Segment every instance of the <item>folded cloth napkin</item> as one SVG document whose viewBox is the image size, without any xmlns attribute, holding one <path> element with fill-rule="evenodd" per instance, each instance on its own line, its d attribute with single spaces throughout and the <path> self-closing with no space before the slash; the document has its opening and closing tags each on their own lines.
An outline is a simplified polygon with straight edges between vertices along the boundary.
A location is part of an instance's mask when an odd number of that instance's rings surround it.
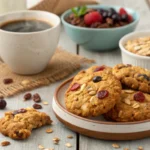
<svg viewBox="0 0 150 150">
<path fill-rule="evenodd" d="M 68 9 L 76 6 L 79 6 L 91 4 L 98 4 L 98 0 L 42 0 L 41 2 L 29 9 L 34 10 L 42 10 L 51 12 L 56 14 L 59 15 L 61 14 Z"/>
</svg>

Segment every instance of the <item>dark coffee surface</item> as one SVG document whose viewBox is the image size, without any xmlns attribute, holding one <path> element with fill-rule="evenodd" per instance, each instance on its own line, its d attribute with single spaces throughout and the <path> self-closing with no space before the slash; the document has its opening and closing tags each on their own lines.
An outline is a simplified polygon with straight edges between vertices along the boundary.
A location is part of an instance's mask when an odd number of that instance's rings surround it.
<svg viewBox="0 0 150 150">
<path fill-rule="evenodd" d="M 51 25 L 46 22 L 38 20 L 13 20 L 15 21 L 8 22 L 2 25 L 1 26 L 0 28 L 3 30 L 13 32 L 35 32 L 42 31 L 48 29 L 52 27 L 52 25 Z"/>
</svg>

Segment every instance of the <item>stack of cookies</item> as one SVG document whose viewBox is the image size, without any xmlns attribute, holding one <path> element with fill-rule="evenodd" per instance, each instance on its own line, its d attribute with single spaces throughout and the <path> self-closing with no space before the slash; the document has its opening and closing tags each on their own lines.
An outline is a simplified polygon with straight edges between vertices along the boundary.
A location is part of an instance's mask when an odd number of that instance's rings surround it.
<svg viewBox="0 0 150 150">
<path fill-rule="evenodd" d="M 84 117 L 95 117 L 101 115 L 105 115 L 106 119 L 115 121 L 120 122 L 138 121 L 150 119 L 150 71 L 140 67 L 129 65 L 119 64 L 112 68 L 105 66 L 95 66 L 91 67 L 85 71 L 79 72 L 74 78 L 67 91 L 65 95 L 65 102 L 67 110 L 77 115 Z"/>
</svg>

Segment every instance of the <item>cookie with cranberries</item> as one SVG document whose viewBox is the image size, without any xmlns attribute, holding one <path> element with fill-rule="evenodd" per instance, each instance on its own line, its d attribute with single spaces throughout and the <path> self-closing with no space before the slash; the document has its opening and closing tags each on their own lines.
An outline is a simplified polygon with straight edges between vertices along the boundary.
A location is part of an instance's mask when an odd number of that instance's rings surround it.
<svg viewBox="0 0 150 150">
<path fill-rule="evenodd" d="M 65 94 L 65 104 L 68 111 L 77 115 L 84 117 L 98 116 L 102 114 L 106 113 L 112 109 L 120 97 L 122 87 L 120 81 L 115 78 L 110 72 L 100 71 L 90 73 L 86 71 L 80 71 L 74 78 L 68 89 Z"/>
<path fill-rule="evenodd" d="M 114 75 L 120 80 L 122 84 L 126 86 L 126 87 L 130 89 L 137 90 L 147 93 L 149 93 L 150 95 L 150 71 L 146 69 L 136 66 L 133 66 L 129 64 L 125 65 L 126 64 L 119 64 L 115 66 L 112 70 L 113 75 Z"/>
<path fill-rule="evenodd" d="M 110 119 L 108 120 L 113 120 L 119 122 L 127 122 L 140 121 L 150 119 L 150 94 L 144 93 L 139 91 L 129 90 L 122 90 L 121 99 L 121 100 L 116 103 L 115 107 L 110 110 L 110 111 L 105 114 L 106 118 Z"/>
</svg>

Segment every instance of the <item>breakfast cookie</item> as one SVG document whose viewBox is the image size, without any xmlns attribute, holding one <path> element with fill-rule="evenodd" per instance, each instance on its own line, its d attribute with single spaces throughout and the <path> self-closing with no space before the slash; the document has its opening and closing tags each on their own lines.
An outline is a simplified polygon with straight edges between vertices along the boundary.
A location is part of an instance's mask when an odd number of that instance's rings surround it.
<svg viewBox="0 0 150 150">
<path fill-rule="evenodd" d="M 116 121 L 120 122 L 124 122 L 139 121 L 150 119 L 150 94 L 139 92 L 141 91 L 126 90 L 122 90 L 121 99 L 122 100 L 118 101 L 114 108 L 112 110 L 105 114 L 106 118 Z"/>
<path fill-rule="evenodd" d="M 102 71 L 107 73 L 111 73 L 112 72 L 112 68 L 104 65 L 100 66 L 96 66 L 98 65 L 94 66 L 93 66 L 87 69 L 86 71 L 87 73 L 100 72 Z"/>
<path fill-rule="evenodd" d="M 38 112 L 38 111 L 32 108 L 25 108 L 27 109 L 22 109 L 15 111 L 10 112 L 6 112 L 4 117 L 1 119 L 0 120 L 0 131 L 3 135 L 8 136 L 13 139 L 22 140 L 28 138 L 30 136 L 32 129 L 38 128 L 45 125 L 50 125 L 52 122 L 49 116 L 46 114 L 42 112 Z"/>
<path fill-rule="evenodd" d="M 143 92 L 150 93 L 150 71 L 149 71 L 146 69 L 136 66 L 120 64 L 116 65 L 112 70 L 112 72 L 121 82 L 121 83 L 129 88 L 136 90 L 142 91 Z"/>
<path fill-rule="evenodd" d="M 85 71 L 80 71 L 74 78 L 67 91 L 65 95 L 65 102 L 67 110 L 77 115 L 85 117 L 96 116 L 98 116 L 107 112 L 112 108 L 113 108 L 117 101 L 120 97 L 122 87 L 120 81 L 115 78 L 111 73 L 100 72 L 88 73 Z"/>
</svg>

